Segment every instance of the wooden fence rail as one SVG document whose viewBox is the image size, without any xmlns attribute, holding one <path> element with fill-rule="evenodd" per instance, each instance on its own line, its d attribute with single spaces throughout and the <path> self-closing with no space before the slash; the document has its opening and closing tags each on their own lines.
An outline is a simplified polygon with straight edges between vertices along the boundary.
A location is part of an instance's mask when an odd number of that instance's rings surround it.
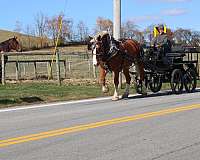
<svg viewBox="0 0 200 160">
<path fill-rule="evenodd" d="M 38 70 L 41 68 L 37 65 L 41 63 L 46 63 L 48 77 L 53 77 L 53 73 L 51 69 L 48 68 L 52 67 L 52 63 L 55 63 L 56 67 L 56 79 L 59 85 L 61 85 L 61 64 L 63 64 L 62 71 L 64 68 L 64 78 L 67 78 L 67 73 L 72 74 L 72 67 L 74 68 L 79 67 L 84 64 L 88 65 L 88 69 L 89 75 L 91 71 L 91 73 L 94 78 L 98 77 L 97 76 L 96 69 L 97 68 L 92 65 L 92 62 L 88 55 L 89 54 L 73 52 L 75 53 L 57 52 L 56 54 L 53 58 L 53 61 L 52 58 L 52 53 L 48 51 L 33 51 L 29 52 L 7 52 L 1 53 L 1 63 L 2 69 L 1 67 L 2 74 L 1 81 L 2 79 L 2 84 L 5 85 L 6 81 L 6 65 L 11 63 L 15 64 L 15 78 L 18 82 L 21 78 L 23 72 L 24 77 L 26 74 L 26 64 L 33 64 L 32 70 L 33 69 L 32 74 L 36 79 L 40 76 L 38 76 Z M 77 56 L 80 61 L 79 63 L 77 60 Z M 21 68 L 21 67 L 23 63 L 23 67 L 21 71 Z M 74 61 L 74 57 L 75 59 L 75 64 Z"/>
<path fill-rule="evenodd" d="M 37 63 L 42 62 L 46 62 L 48 63 L 48 67 L 50 67 L 52 66 L 52 62 L 56 62 L 56 66 L 57 80 L 59 85 L 61 85 L 60 70 L 60 62 L 64 63 L 65 72 L 66 74 L 66 61 L 64 60 L 60 60 L 59 57 L 60 52 L 56 52 L 56 60 L 47 59 L 37 60 L 12 60 L 5 62 L 6 58 L 4 57 L 9 56 L 19 56 L 24 55 L 28 56 L 41 55 L 52 55 L 52 53 L 48 52 L 42 52 L 39 51 L 35 52 L 17 52 L 1 53 L 1 57 L 2 71 L 2 83 L 4 86 L 6 82 L 5 77 L 5 67 L 6 63 L 15 63 L 16 65 L 16 80 L 19 80 L 20 70 L 19 64 L 22 63 L 33 63 L 34 65 L 34 74 L 37 79 Z M 52 74 L 53 73 L 49 73 L 51 74 L 47 76 L 51 76 Z M 48 71 L 48 68 L 47 69 Z"/>
</svg>

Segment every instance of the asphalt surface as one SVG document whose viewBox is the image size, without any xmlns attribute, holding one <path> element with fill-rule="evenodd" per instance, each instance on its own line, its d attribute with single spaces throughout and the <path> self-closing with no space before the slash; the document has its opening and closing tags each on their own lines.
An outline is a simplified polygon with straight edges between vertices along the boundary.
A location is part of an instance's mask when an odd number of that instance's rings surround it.
<svg viewBox="0 0 200 160">
<path fill-rule="evenodd" d="M 101 126 L 62 134 L 35 140 L 33 139 L 26 142 L 20 142 L 16 144 L 10 144 L 7 146 L 2 146 L 3 140 L 28 135 L 40 133 L 87 124 L 129 116 L 163 110 L 176 108 L 186 106 L 190 106 L 194 104 L 200 104 L 200 92 L 199 91 L 189 94 L 173 95 L 167 92 L 156 94 L 152 94 L 146 97 L 137 96 L 133 96 L 126 100 L 122 100 L 115 102 L 109 100 L 91 101 L 87 102 L 55 105 L 47 107 L 33 108 L 17 110 L 4 111 L 0 112 L 0 160 L 200 160 L 200 108 L 183 111 L 146 118 L 145 117 L 137 120 L 132 120 L 125 122 Z"/>
</svg>

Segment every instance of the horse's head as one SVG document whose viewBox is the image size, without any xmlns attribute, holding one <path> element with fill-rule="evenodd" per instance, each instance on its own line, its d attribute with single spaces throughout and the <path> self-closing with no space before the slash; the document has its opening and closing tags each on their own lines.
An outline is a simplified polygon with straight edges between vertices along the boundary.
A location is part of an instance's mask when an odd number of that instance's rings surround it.
<svg viewBox="0 0 200 160">
<path fill-rule="evenodd" d="M 90 38 L 90 42 L 88 46 L 89 46 L 88 49 L 89 47 L 92 51 L 93 57 L 93 63 L 94 65 L 98 65 L 100 61 L 106 62 L 107 56 L 110 50 L 110 46 L 112 39 L 108 32 L 103 32 L 101 33 L 96 36 L 92 38 Z"/>
<path fill-rule="evenodd" d="M 9 39 L 9 46 L 10 50 L 21 51 L 21 47 L 18 41 L 17 37 L 16 37 Z"/>
</svg>

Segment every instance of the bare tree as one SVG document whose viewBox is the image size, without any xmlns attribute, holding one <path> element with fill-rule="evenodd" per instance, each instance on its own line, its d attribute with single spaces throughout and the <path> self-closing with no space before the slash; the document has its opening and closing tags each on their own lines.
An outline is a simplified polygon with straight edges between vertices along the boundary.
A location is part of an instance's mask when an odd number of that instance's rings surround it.
<svg viewBox="0 0 200 160">
<path fill-rule="evenodd" d="M 200 47 L 200 32 L 198 31 L 193 31 L 192 34 L 192 41 L 191 42 L 193 46 L 195 46 Z"/>
<path fill-rule="evenodd" d="M 84 41 L 88 36 L 88 28 L 83 21 L 79 21 L 78 25 L 77 26 L 77 30 L 79 38 L 80 41 Z"/>
<path fill-rule="evenodd" d="M 189 44 L 190 44 L 192 39 L 192 34 L 191 30 L 187 29 L 184 29 L 180 28 L 176 30 L 175 29 L 173 36 L 174 39 L 176 43 L 182 44 L 186 44 L 184 45 Z"/>
<path fill-rule="evenodd" d="M 33 45 L 32 42 L 33 44 L 32 37 L 33 36 L 35 35 L 34 31 L 35 32 L 32 26 L 31 25 L 27 25 L 25 28 L 24 33 L 26 33 L 28 42 L 28 48 L 31 49 Z"/>
<path fill-rule="evenodd" d="M 135 36 L 135 32 L 138 32 L 137 28 L 139 27 L 136 25 L 135 24 L 133 21 L 128 20 L 128 22 L 127 20 L 124 24 L 123 22 L 121 30 L 122 36 L 124 38 L 133 38 Z"/>
<path fill-rule="evenodd" d="M 40 38 L 40 44 L 41 48 L 44 47 L 44 43 L 43 45 L 44 41 L 45 37 L 46 37 L 45 33 L 46 25 L 46 19 L 45 15 L 41 12 L 39 13 L 35 16 L 35 20 L 36 32 L 37 36 L 41 37 Z"/>
<path fill-rule="evenodd" d="M 63 16 L 65 15 L 58 15 L 56 16 L 47 18 L 47 24 L 46 29 L 49 37 L 53 39 L 54 45 L 56 44 L 56 40 L 58 36 L 59 33 L 60 35 L 59 40 L 59 44 L 65 43 L 64 42 L 64 41 L 73 39 L 72 38 L 72 29 L 73 23 L 72 19 L 68 19 Z M 62 26 L 60 26 L 61 24 L 61 22 L 59 21 L 60 17 L 62 21 Z M 60 31 L 60 34 L 59 32 L 59 28 L 62 27 Z"/>
<path fill-rule="evenodd" d="M 113 23 L 110 19 L 106 19 L 101 17 L 98 17 L 96 20 L 96 24 L 95 33 L 102 31 L 104 31 L 110 29 L 111 33 L 113 29 Z"/>
<path fill-rule="evenodd" d="M 152 24 L 148 26 L 144 29 L 143 34 L 144 38 L 147 42 L 151 42 L 153 38 L 154 25 L 155 26 L 157 25 L 154 24 Z"/>
<path fill-rule="evenodd" d="M 20 33 L 22 32 L 22 27 L 23 29 L 22 24 L 22 22 L 21 22 L 17 20 L 15 24 L 15 28 L 14 31 Z"/>
</svg>

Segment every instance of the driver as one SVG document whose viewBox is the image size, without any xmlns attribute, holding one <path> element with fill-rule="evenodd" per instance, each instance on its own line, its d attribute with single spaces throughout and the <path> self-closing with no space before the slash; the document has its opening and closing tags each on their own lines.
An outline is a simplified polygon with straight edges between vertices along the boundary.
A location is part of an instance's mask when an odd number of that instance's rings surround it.
<svg viewBox="0 0 200 160">
<path fill-rule="evenodd" d="M 171 42 L 167 34 L 167 33 L 164 32 L 164 25 L 159 25 L 158 28 L 159 35 L 152 40 L 151 45 L 152 46 L 153 46 L 155 50 L 159 52 L 159 57 L 161 57 L 161 59 L 163 55 L 166 55 L 166 53 L 171 52 Z"/>
</svg>

